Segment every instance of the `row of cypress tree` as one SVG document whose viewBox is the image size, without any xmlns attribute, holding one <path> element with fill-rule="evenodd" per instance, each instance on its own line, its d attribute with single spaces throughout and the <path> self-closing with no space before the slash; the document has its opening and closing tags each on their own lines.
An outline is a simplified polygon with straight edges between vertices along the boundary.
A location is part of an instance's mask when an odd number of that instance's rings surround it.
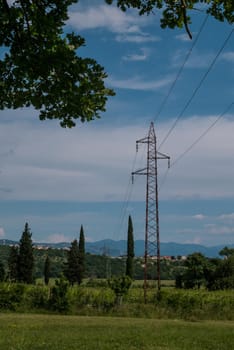
<svg viewBox="0 0 234 350">
<path fill-rule="evenodd" d="M 8 279 L 13 282 L 20 282 L 30 284 L 34 282 L 34 260 L 32 236 L 28 223 L 26 223 L 18 246 L 11 246 L 10 253 L 8 260 Z M 77 284 L 81 284 L 85 273 L 85 239 L 83 225 L 81 225 L 80 232 L 79 241 L 75 240 L 71 242 L 71 246 L 67 253 L 67 260 L 64 267 L 64 275 L 71 285 Z M 128 221 L 127 248 L 126 275 L 133 280 L 134 250 L 133 226 L 131 216 L 129 216 Z M 50 274 L 50 260 L 47 255 L 44 266 L 44 279 L 46 286 L 49 282 Z"/>
</svg>

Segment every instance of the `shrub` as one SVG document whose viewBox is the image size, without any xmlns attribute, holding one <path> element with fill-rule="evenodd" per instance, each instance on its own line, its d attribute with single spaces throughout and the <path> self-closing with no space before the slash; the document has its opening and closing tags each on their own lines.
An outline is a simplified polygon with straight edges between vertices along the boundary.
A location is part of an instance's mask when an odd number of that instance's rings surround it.
<svg viewBox="0 0 234 350">
<path fill-rule="evenodd" d="M 47 287 L 38 285 L 36 286 L 30 286 L 30 288 L 28 288 L 26 293 L 27 295 L 25 296 L 29 307 L 40 309 L 42 309 L 47 308 L 48 304 L 49 294 L 49 290 Z"/>
<path fill-rule="evenodd" d="M 50 308 L 55 311 L 62 312 L 67 312 L 69 309 L 69 304 L 68 293 L 69 283 L 65 278 L 61 277 L 60 279 L 56 279 L 55 281 L 55 285 L 51 288 L 51 291 L 49 301 L 49 308 Z"/>
<path fill-rule="evenodd" d="M 0 309 L 4 309 L 15 310 L 18 305 L 20 304 L 23 298 L 25 287 L 23 284 L 18 284 L 2 283 L 0 286 Z"/>
</svg>

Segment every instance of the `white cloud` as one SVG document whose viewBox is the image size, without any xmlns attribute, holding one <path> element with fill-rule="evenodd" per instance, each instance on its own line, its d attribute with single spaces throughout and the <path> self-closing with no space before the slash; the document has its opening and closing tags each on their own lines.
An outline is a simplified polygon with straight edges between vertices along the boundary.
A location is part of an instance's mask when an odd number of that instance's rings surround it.
<svg viewBox="0 0 234 350">
<path fill-rule="evenodd" d="M 147 59 L 147 55 L 145 54 L 133 54 L 124 56 L 123 57 L 122 59 L 128 61 L 145 61 Z"/>
<path fill-rule="evenodd" d="M 15 149 L 11 156 L 1 158 L 1 184 L 0 199 L 70 200 L 85 201 L 98 201 L 123 200 L 127 182 L 132 170 L 132 164 L 135 154 L 135 141 L 145 136 L 149 128 L 145 124 L 139 125 L 129 125 L 104 127 L 101 121 L 93 124 L 85 124 L 71 130 L 65 130 L 50 122 L 21 123 L 18 110 L 16 122 L 1 123 L 0 134 L 0 149 Z M 234 122 L 231 118 L 220 121 L 186 156 L 182 158 L 170 169 L 166 181 L 160 190 L 160 198 L 213 198 L 234 197 L 234 180 L 233 144 Z M 165 143 L 160 151 L 171 156 L 172 164 L 214 120 L 217 116 L 197 116 L 180 122 L 178 126 Z M 145 180 L 138 177 L 135 182 L 132 200 L 138 200 L 144 198 Z M 174 121 L 162 123 L 157 123 L 158 144 Z M 143 147 L 138 153 L 135 169 L 143 168 L 146 155 Z M 159 177 L 163 176 L 166 170 L 167 162 L 159 161 Z M 197 213 L 196 219 L 202 219 L 202 214 Z"/>
<path fill-rule="evenodd" d="M 3 238 L 5 236 L 5 232 L 3 228 L 1 226 L 0 229 L 0 238 Z"/>
<path fill-rule="evenodd" d="M 229 213 L 231 214 L 223 214 L 218 217 L 218 219 L 225 220 L 232 220 L 230 221 L 234 220 L 234 213 Z"/>
<path fill-rule="evenodd" d="M 188 35 L 188 34 L 185 33 L 183 34 L 176 35 L 176 39 L 177 39 L 183 42 L 191 42 L 191 40 Z"/>
<path fill-rule="evenodd" d="M 191 240 L 187 240 L 183 243 L 190 244 L 201 244 L 202 243 L 202 239 L 200 237 L 196 237 Z"/>
<path fill-rule="evenodd" d="M 191 55 L 185 65 L 185 68 L 193 69 L 199 69 L 208 67 L 214 58 L 215 55 L 212 53 L 205 53 L 197 52 L 194 49 Z M 184 57 L 185 58 L 187 53 L 183 50 L 179 49 L 173 54 L 172 61 L 172 66 L 175 67 L 180 67 L 184 61 Z"/>
<path fill-rule="evenodd" d="M 142 48 L 140 54 L 129 54 L 122 57 L 123 60 L 128 61 L 144 61 L 148 59 L 150 52 L 150 50 L 146 48 Z"/>
<path fill-rule="evenodd" d="M 201 214 L 196 214 L 198 215 L 194 215 L 193 218 L 197 220 L 203 220 L 207 217 L 205 215 Z"/>
<path fill-rule="evenodd" d="M 57 243 L 70 242 L 71 240 L 71 238 L 70 237 L 63 234 L 58 233 L 56 234 L 52 234 L 48 236 L 47 242 L 50 243 Z"/>
<path fill-rule="evenodd" d="M 193 228 L 190 228 L 186 227 L 188 228 L 176 229 L 176 233 L 183 234 L 181 235 L 193 234 L 197 234 L 198 232 L 198 230 Z"/>
<path fill-rule="evenodd" d="M 160 151 L 171 156 L 172 166 L 168 174 L 165 184 L 161 190 L 161 196 L 165 196 L 169 198 L 181 199 L 185 198 L 190 199 L 215 198 L 233 198 L 234 194 L 234 179 L 232 175 L 234 173 L 233 152 L 233 140 L 234 124 L 233 120 L 227 119 L 223 119 L 213 127 L 199 143 L 194 146 L 184 157 L 179 158 L 208 127 L 216 120 L 217 116 L 196 117 L 180 121 L 180 123 L 164 144 Z M 162 126 L 159 134 L 162 135 L 162 139 L 170 127 L 174 122 L 169 123 Z M 162 173 L 166 172 L 164 171 L 161 164 Z M 173 164 L 178 159 L 178 163 Z"/>
<path fill-rule="evenodd" d="M 122 57 L 123 60 L 128 61 L 144 61 L 149 57 L 144 53 L 140 54 L 130 54 Z"/>
<path fill-rule="evenodd" d="M 102 5 L 98 6 L 94 6 L 82 9 L 81 7 L 77 12 L 69 12 L 70 19 L 69 17 L 68 23 L 73 27 L 80 30 L 103 28 L 115 33 L 140 33 L 141 31 L 139 26 L 146 24 L 146 19 L 138 17 L 131 12 L 131 14 L 121 11 L 115 7 L 111 7 L 106 5 Z"/>
<path fill-rule="evenodd" d="M 215 235 L 225 235 L 234 234 L 234 227 L 225 226 L 221 226 L 213 224 L 207 225 L 205 225 L 206 229 L 206 233 L 208 234 Z"/>
<path fill-rule="evenodd" d="M 140 77 L 136 77 L 127 79 L 118 79 L 114 77 L 110 77 L 106 79 L 108 80 L 107 81 L 110 86 L 114 88 L 129 89 L 133 90 L 152 91 L 158 90 L 166 86 L 171 83 L 172 79 L 173 78 L 164 78 L 160 80 L 148 80 L 148 81 L 145 79 Z"/>
<path fill-rule="evenodd" d="M 146 26 L 151 22 L 151 17 L 139 16 L 136 11 L 132 9 L 131 11 L 125 12 L 119 10 L 118 8 L 105 5 L 101 5 L 97 6 L 93 5 L 90 7 L 85 7 L 79 6 L 77 11 L 73 11 L 69 13 L 69 17 L 68 24 L 74 28 L 78 30 L 103 29 L 118 34 L 115 39 L 116 41 L 121 42 L 131 42 L 135 43 L 152 42 L 158 41 L 161 39 L 159 37 L 148 34 L 141 29 Z"/>
<path fill-rule="evenodd" d="M 154 42 L 160 41 L 161 40 L 160 37 L 156 36 L 148 35 L 150 34 L 140 33 L 142 34 L 134 35 L 125 34 L 117 35 L 116 37 L 116 41 L 121 42 L 139 43 Z"/>
<path fill-rule="evenodd" d="M 221 57 L 223 57 L 221 58 L 227 61 L 234 62 L 234 51 L 230 51 L 230 52 L 223 53 Z"/>
</svg>

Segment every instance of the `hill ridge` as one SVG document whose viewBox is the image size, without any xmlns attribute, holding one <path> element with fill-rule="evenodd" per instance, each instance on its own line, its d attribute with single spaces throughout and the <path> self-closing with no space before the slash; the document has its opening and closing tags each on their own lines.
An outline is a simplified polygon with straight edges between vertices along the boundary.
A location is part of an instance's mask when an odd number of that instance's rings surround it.
<svg viewBox="0 0 234 350">
<path fill-rule="evenodd" d="M 199 252 L 203 254 L 208 257 L 219 257 L 219 251 L 226 246 L 230 248 L 234 248 L 234 244 L 211 246 L 206 246 L 198 244 L 181 243 L 173 242 L 161 242 L 160 247 L 162 257 L 163 256 L 185 256 L 191 254 L 195 252 Z M 114 257 L 121 256 L 126 254 L 127 244 L 127 240 L 122 240 L 105 239 L 97 241 L 91 242 L 86 242 L 85 245 L 86 252 L 88 253 L 100 255 L 109 255 Z M 69 242 L 52 243 L 44 242 L 34 242 L 34 246 L 41 247 L 45 247 L 57 249 L 62 249 L 69 248 L 71 243 Z M 144 256 L 144 240 L 135 240 L 135 256 Z M 6 239 L 0 239 L 0 245 L 10 245 L 17 244 L 20 242 Z"/>
</svg>

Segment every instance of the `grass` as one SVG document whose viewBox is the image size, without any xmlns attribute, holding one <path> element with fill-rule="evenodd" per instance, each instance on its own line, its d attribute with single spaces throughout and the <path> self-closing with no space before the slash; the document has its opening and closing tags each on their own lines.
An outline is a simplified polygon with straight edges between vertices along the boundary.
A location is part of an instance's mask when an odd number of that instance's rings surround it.
<svg viewBox="0 0 234 350">
<path fill-rule="evenodd" d="M 45 315 L 17 314 L 0 314 L 0 349 L 9 350 L 71 350 L 75 349 L 84 350 L 119 350 L 123 349 L 134 350 L 209 350 L 230 350 L 234 342 L 234 322 L 209 321 L 197 322 L 191 322 L 172 320 L 139 319 L 129 318 L 105 317 L 91 317 L 69 316 Z"/>
</svg>

